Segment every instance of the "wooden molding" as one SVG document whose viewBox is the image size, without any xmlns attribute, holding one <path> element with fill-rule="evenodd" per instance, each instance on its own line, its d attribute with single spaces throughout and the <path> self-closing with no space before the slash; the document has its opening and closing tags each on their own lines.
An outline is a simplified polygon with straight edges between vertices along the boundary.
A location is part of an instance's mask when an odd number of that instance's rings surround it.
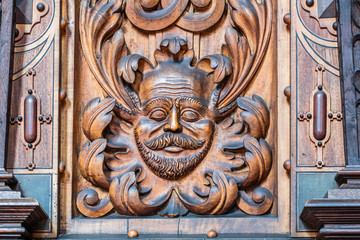
<svg viewBox="0 0 360 240">
<path fill-rule="evenodd" d="M 31 238 L 31 228 L 41 220 L 47 219 L 47 215 L 39 204 L 37 200 L 31 199 L 20 198 L 18 199 L 0 199 L 0 238 L 12 239 L 23 238 Z M 1 192 L 0 197 L 6 197 L 7 193 Z"/>
<path fill-rule="evenodd" d="M 360 199 L 325 199 L 321 199 L 311 200 L 306 203 L 304 209 L 301 214 L 301 219 L 308 223 L 312 226 L 318 229 L 322 227 L 327 224 L 334 224 L 338 225 L 345 224 L 360 224 Z"/>
</svg>

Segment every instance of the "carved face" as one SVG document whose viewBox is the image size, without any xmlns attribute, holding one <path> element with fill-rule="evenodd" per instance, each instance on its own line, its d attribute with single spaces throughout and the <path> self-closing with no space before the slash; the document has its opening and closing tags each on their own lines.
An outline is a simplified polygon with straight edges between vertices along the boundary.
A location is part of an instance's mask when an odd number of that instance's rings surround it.
<svg viewBox="0 0 360 240">
<path fill-rule="evenodd" d="M 83 122 L 84 133 L 91 143 L 87 142 L 81 149 L 79 160 L 81 174 L 93 184 L 109 190 L 109 196 L 99 201 L 98 206 L 89 205 L 88 199 L 94 191 L 83 190 L 78 196 L 77 205 L 80 211 L 87 216 L 99 216 L 97 209 L 101 209 L 101 216 L 109 212 L 114 207 L 118 213 L 128 215 L 149 215 L 157 213 L 170 216 L 185 215 L 188 210 L 196 214 L 222 214 L 228 212 L 237 203 L 239 208 L 247 212 L 245 208 L 257 215 L 265 213 L 272 205 L 272 193 L 263 187 L 254 189 L 254 196 L 264 196 L 262 201 L 254 201 L 244 190 L 250 190 L 266 178 L 271 168 L 271 149 L 264 139 L 269 125 L 270 116 L 264 101 L 259 96 L 236 98 L 242 87 L 242 78 L 228 79 L 240 72 L 236 68 L 232 76 L 232 65 L 230 59 L 223 55 L 212 55 L 203 57 L 193 65 L 193 50 L 188 50 L 186 41 L 181 39 L 166 39 L 161 42 L 160 47 L 154 54 L 156 66 L 143 56 L 133 54 L 123 57 L 117 65 L 117 74 L 106 85 L 106 93 L 117 98 L 94 99 L 88 103 L 84 111 Z M 232 118 L 224 119 L 234 111 L 236 104 L 242 111 L 239 116 L 243 121 L 236 121 Z M 240 39 L 236 35 L 227 39 Z M 237 47 L 244 45 L 233 41 Z M 229 30 L 230 35 L 236 30 Z"/>
<path fill-rule="evenodd" d="M 171 71 L 159 71 L 145 77 L 140 95 L 142 99 L 145 99 L 137 126 L 134 128 L 134 132 L 137 144 L 143 159 L 153 172 L 162 178 L 174 180 L 184 176 L 197 166 L 206 155 L 211 146 L 215 125 L 207 106 L 202 83 L 206 76 L 200 71 L 195 71 L 189 68 L 182 68 L 179 66 Z"/>
</svg>

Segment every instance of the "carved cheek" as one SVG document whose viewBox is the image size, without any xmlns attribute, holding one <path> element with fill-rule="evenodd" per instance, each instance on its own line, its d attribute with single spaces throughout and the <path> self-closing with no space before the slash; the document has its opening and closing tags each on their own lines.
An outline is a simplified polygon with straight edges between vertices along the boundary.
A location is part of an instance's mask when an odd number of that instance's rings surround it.
<svg viewBox="0 0 360 240">
<path fill-rule="evenodd" d="M 214 130 L 214 122 L 211 121 L 207 119 L 203 119 L 196 122 L 190 123 L 183 123 L 184 129 L 184 133 L 194 137 L 198 139 L 198 140 L 203 139 L 208 139 L 211 135 Z"/>
<path fill-rule="evenodd" d="M 145 117 L 141 118 L 137 126 L 138 137 L 139 136 L 141 136 L 141 138 L 148 139 L 159 135 L 163 133 L 162 128 L 162 126 L 166 123 L 165 121 L 159 122 L 154 121 L 149 119 Z"/>
</svg>

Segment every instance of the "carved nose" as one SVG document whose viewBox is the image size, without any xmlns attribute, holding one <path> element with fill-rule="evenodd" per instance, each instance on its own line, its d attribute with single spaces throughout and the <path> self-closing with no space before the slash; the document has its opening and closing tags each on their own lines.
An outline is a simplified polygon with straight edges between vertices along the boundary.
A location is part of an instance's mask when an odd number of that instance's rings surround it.
<svg viewBox="0 0 360 240">
<path fill-rule="evenodd" d="M 169 117 L 167 124 L 164 127 L 164 131 L 166 132 L 170 131 L 175 132 L 181 132 L 182 130 L 182 126 L 180 125 L 179 118 L 179 114 L 177 108 L 174 106 L 171 111 Z"/>
</svg>

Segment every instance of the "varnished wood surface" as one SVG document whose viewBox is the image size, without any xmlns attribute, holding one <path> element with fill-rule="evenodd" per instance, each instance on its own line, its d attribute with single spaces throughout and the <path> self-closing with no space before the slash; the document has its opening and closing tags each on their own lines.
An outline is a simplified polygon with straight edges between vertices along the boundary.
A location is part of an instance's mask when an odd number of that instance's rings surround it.
<svg viewBox="0 0 360 240">
<path fill-rule="evenodd" d="M 66 159 L 66 168 L 62 178 L 67 187 L 68 199 L 71 195 L 75 198 L 77 192 L 92 185 L 87 184 L 78 171 L 77 158 L 79 151 L 79 147 L 85 143 L 86 139 L 79 130 L 83 122 L 79 122 L 77 117 L 82 115 L 85 104 L 93 98 L 102 96 L 101 89 L 89 70 L 83 56 L 76 54 L 75 59 L 75 68 L 82 71 L 75 71 L 74 89 L 69 84 L 68 97 L 65 101 L 63 114 L 70 116 L 63 126 L 67 126 L 66 137 L 71 140 L 70 133 L 74 134 L 73 143 L 67 141 L 62 144 L 63 149 L 74 149 L 73 159 Z M 188 42 L 189 48 L 194 50 L 194 54 L 197 60 L 204 56 L 218 52 L 221 53 L 221 48 L 229 21 L 228 16 L 222 18 L 213 29 L 205 31 L 203 34 L 195 33 L 194 37 L 189 33 L 175 26 L 164 30 L 152 33 L 145 32 L 133 27 L 126 17 L 122 21 L 122 28 L 130 54 L 140 54 L 147 58 L 154 64 L 154 51 L 159 47 L 162 40 L 178 36 Z M 286 97 L 282 95 L 270 94 L 270 92 L 278 90 L 275 84 L 271 84 L 277 74 L 276 59 L 277 50 L 283 54 L 282 63 L 286 62 L 286 53 L 283 53 L 284 48 L 269 47 L 264 57 L 263 65 L 256 71 L 256 79 L 261 79 L 258 84 L 250 83 L 246 89 L 246 96 L 269 91 L 269 94 L 260 94 L 269 105 L 270 117 L 269 137 L 280 131 L 286 134 L 286 129 L 277 127 L 277 121 L 282 122 L 282 126 L 286 126 L 287 118 L 279 118 L 274 114 L 279 105 L 283 110 L 289 107 Z M 78 232 L 115 231 L 123 231 L 123 229 L 115 229 L 114 224 L 103 218 L 99 221 L 93 220 L 87 223 L 80 219 L 71 217 L 79 214 L 74 207 L 74 202 L 63 201 L 66 207 L 67 222 L 62 226 L 72 233 Z M 225 231 L 235 232 L 237 228 L 224 229 L 225 225 L 219 224 L 220 219 L 213 218 L 207 223 L 201 223 L 206 219 L 199 217 L 195 219 L 186 217 L 181 219 L 182 225 L 181 230 L 182 234 L 189 231 L 196 232 L 209 232 L 207 225 L 217 226 L 216 230 L 219 234 Z M 140 219 L 132 219 L 129 223 L 129 229 L 148 232 L 157 231 L 154 224 L 166 224 L 170 233 L 175 231 L 178 219 L 162 219 L 154 220 L 142 218 Z M 274 219 L 265 219 L 267 228 L 260 231 L 272 232 L 271 226 L 279 226 L 282 232 L 286 232 L 287 227 L 286 212 L 286 207 L 279 209 L 278 204 L 287 205 L 288 198 L 275 199 L 271 211 L 282 216 L 279 220 L 281 224 Z M 288 174 L 281 164 L 275 163 L 264 185 L 271 188 L 276 175 L 282 179 L 279 190 L 285 196 L 288 190 L 287 185 Z M 289 158 L 287 154 L 286 138 L 271 137 L 267 139 L 272 147 L 278 144 L 282 146 L 282 151 L 277 150 L 272 154 L 279 156 L 285 160 Z M 65 30 L 64 38 L 71 40 L 73 25 L 71 24 L 79 19 L 66 16 L 68 24 Z M 271 39 L 269 45 L 277 44 L 277 21 L 274 17 L 272 21 Z M 279 67 L 281 74 L 281 94 L 283 89 L 289 85 L 289 79 L 285 77 L 287 68 Z M 71 94 L 75 90 L 74 101 L 74 118 L 71 118 Z M 66 11 L 72 11 L 77 12 L 80 6 L 68 4 Z M 286 24 L 281 21 L 285 28 L 282 40 L 286 46 Z M 75 52 L 83 53 L 79 48 L 81 43 L 77 42 L 75 46 Z M 235 225 L 249 225 L 237 218 Z M 104 191 L 96 189 L 99 193 L 99 198 L 104 198 Z M 65 73 L 70 78 L 65 81 L 71 83 L 71 71 Z M 106 230 L 98 228 L 103 224 L 107 225 Z M 62 64 L 66 68 L 73 67 L 68 64 Z M 257 225 L 261 225 L 261 220 L 255 220 Z M 72 181 L 78 185 L 72 189 Z M 287 8 L 288 2 L 284 1 L 283 6 Z M 92 91 L 84 91 L 84 86 Z M 284 18 L 279 12 L 279 19 Z M 234 114 L 239 117 L 240 111 Z M 67 173 L 73 174 L 71 179 Z M 80 38 L 75 36 L 75 42 Z M 70 156 L 69 150 L 65 153 Z M 220 41 L 215 41 L 216 36 Z M 196 225 L 197 227 L 190 227 Z"/>
<path fill-rule="evenodd" d="M 344 137 L 343 128 L 343 122 L 335 120 L 329 121 L 329 112 L 342 112 L 340 76 L 336 32 L 332 29 L 327 28 L 329 22 L 336 22 L 335 14 L 330 18 L 326 19 L 327 23 L 314 15 L 319 15 L 318 3 L 331 4 L 331 1 L 315 1 L 312 7 L 306 6 L 306 1 L 291 1 L 291 139 L 291 233 L 292 237 L 316 237 L 315 230 L 301 221 L 300 214 L 306 201 L 313 199 L 315 195 L 320 198 L 324 196 L 327 190 L 336 184 L 333 178 L 338 170 L 342 169 L 345 165 L 344 155 L 345 151 L 343 141 Z M 327 91 L 327 100 L 326 121 L 326 141 L 322 142 L 320 147 L 318 141 L 313 137 L 314 105 L 314 94 L 319 91 L 318 85 L 322 85 L 322 89 Z M 303 122 L 299 117 L 301 113 L 306 117 L 311 117 Z M 317 167 L 319 160 L 325 164 Z M 325 176 L 329 176 L 325 183 Z M 320 43 L 321 39 L 327 40 Z M 315 188 L 310 190 L 311 185 Z M 311 38 L 311 43 L 307 42 Z"/>
<path fill-rule="evenodd" d="M 358 22 L 360 18 L 359 11 L 359 6 L 354 3 L 357 1 L 341 1 L 337 0 L 338 20 L 340 24 L 339 29 L 339 36 L 338 40 L 339 44 L 339 56 L 341 77 L 344 117 L 344 132 L 346 135 L 345 141 L 346 149 L 346 160 L 348 165 L 360 165 L 359 154 L 359 135 L 358 122 L 354 119 L 358 119 L 357 106 L 357 95 L 355 85 L 355 67 L 354 62 L 359 56 L 353 55 L 359 50 L 355 50 L 356 46 L 354 44 L 353 31 L 359 31 L 359 27 L 356 27 L 355 22 Z"/>
<path fill-rule="evenodd" d="M 9 91 L 10 81 L 12 73 L 13 59 L 13 42 L 14 38 L 13 34 L 14 28 L 14 13 L 15 5 L 14 1 L 10 0 L 2 0 L 1 5 L 2 12 L 1 16 L 0 35 L 0 57 L 1 55 L 0 64 L 0 129 L 0 172 L 4 171 L 7 147 L 6 149 L 7 143 L 6 142 L 8 134 L 7 127 L 8 127 L 9 107 L 9 97 L 10 99 Z"/>
</svg>

